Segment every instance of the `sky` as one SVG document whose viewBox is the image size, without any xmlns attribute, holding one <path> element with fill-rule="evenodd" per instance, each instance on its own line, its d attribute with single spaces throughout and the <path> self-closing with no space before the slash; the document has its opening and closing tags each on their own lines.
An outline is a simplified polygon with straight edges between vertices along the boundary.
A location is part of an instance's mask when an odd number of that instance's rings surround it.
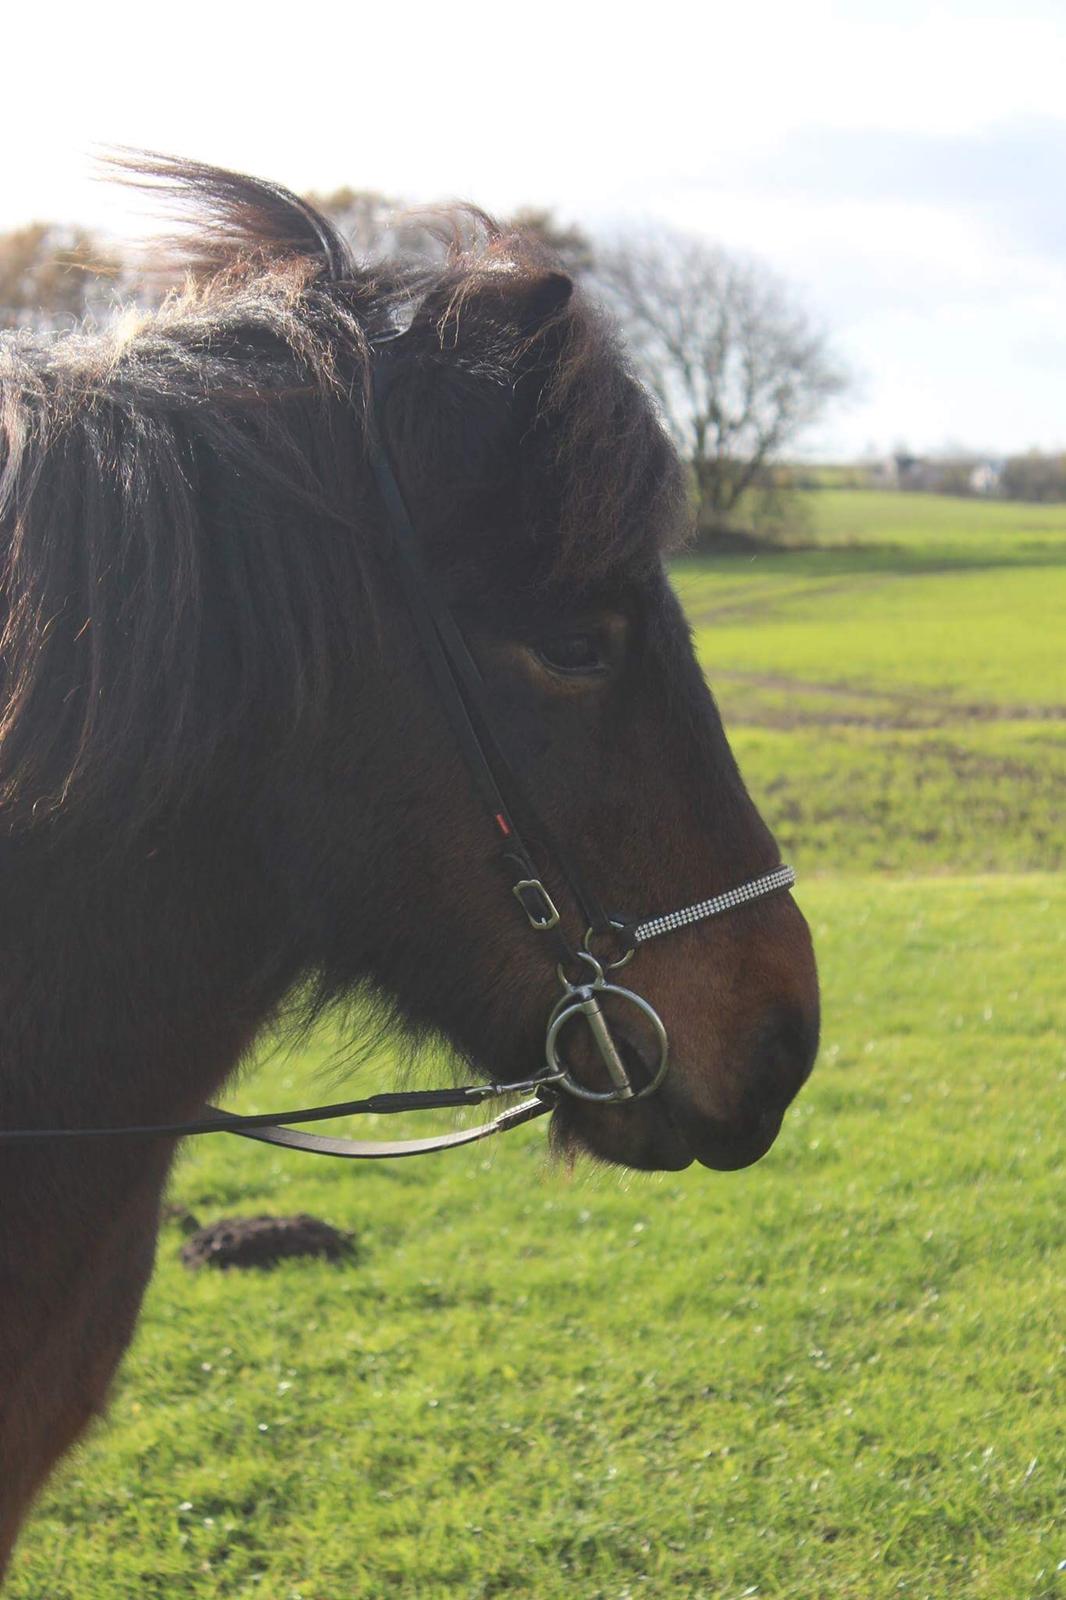
<svg viewBox="0 0 1066 1600">
<path fill-rule="evenodd" d="M 0 230 L 34 219 L 79 221 L 128 237 L 146 231 L 145 206 L 93 177 L 93 151 L 106 144 L 146 147 L 238 167 L 303 190 L 353 184 L 419 203 L 465 197 L 493 211 L 544 205 L 596 232 L 654 223 L 678 226 L 766 264 L 792 286 L 854 376 L 851 394 L 805 439 L 806 454 L 832 460 L 904 446 L 920 452 L 960 446 L 993 453 L 1066 446 L 1066 0 L 1017 0 L 1016 5 L 750 0 L 745 6 L 664 0 L 629 8 L 547 0 L 530 6 L 477 3 L 316 6 L 189 1 L 167 9 L 117 0 L 102 13 L 23 6 L 3 24 L 4 93 L 0 101 Z"/>
</svg>

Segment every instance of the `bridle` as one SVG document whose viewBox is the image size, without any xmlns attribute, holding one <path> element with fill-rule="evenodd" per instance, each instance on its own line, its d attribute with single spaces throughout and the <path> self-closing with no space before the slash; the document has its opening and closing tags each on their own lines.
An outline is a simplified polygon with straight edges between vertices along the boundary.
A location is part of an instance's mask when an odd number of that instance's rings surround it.
<svg viewBox="0 0 1066 1600">
<path fill-rule="evenodd" d="M 783 864 L 754 879 L 679 910 L 635 920 L 608 914 L 566 851 L 541 822 L 497 735 L 484 681 L 463 634 L 426 567 L 422 545 L 397 480 L 380 424 L 391 375 L 388 362 L 378 362 L 372 376 L 366 423 L 368 459 L 391 530 L 390 563 L 401 588 L 441 704 L 450 723 L 470 777 L 498 839 L 511 890 L 533 932 L 550 946 L 561 991 L 547 1020 L 544 1070 L 525 1080 L 373 1095 L 363 1099 L 274 1113 L 239 1115 L 208 1107 L 208 1116 L 185 1122 L 108 1128 L 0 1129 L 0 1145 L 79 1139 L 178 1137 L 224 1132 L 318 1154 L 364 1159 L 415 1155 L 475 1142 L 551 1111 L 564 1095 L 599 1104 L 634 1103 L 656 1092 L 669 1069 L 668 1035 L 660 1016 L 645 998 L 612 978 L 651 940 L 792 888 L 794 869 Z M 396 1141 L 366 1141 L 308 1133 L 286 1125 L 360 1114 L 386 1115 L 417 1110 L 474 1105 L 517 1093 L 530 1097 L 481 1125 L 427 1138 Z M 572 942 L 515 819 L 516 808 L 530 819 L 579 911 L 586 930 L 579 944 Z M 602 1002 L 607 999 L 635 1010 L 649 1027 L 656 1055 L 642 1082 L 636 1082 L 619 1048 Z M 564 1035 L 579 1021 L 587 1025 L 611 1086 L 591 1089 L 576 1077 L 564 1058 Z"/>
</svg>

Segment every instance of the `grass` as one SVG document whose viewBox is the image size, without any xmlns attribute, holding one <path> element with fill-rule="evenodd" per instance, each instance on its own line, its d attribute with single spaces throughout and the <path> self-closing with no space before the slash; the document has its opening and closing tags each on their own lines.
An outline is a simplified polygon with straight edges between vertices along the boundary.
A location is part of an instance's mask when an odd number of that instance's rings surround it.
<svg viewBox="0 0 1066 1600">
<path fill-rule="evenodd" d="M 941 712 L 1065 706 L 1066 672 L 1061 645 L 1061 619 L 1066 613 L 1066 569 L 1038 566 L 942 571 L 900 564 L 896 571 L 871 573 L 829 553 L 807 552 L 794 556 L 761 557 L 746 586 L 707 563 L 681 574 L 679 583 L 709 672 L 791 679 L 826 690 L 838 687 L 866 694 L 915 697 Z"/>
<path fill-rule="evenodd" d="M 852 869 L 903 871 L 1059 869 L 1063 864 L 1062 792 L 1066 776 L 1066 653 L 1061 645 L 1066 602 L 1066 507 L 1029 507 L 918 496 L 834 491 L 809 495 L 807 521 L 814 544 L 789 552 L 680 562 L 676 578 L 746 779 L 799 869 L 838 872 L 846 858 Z"/>
<path fill-rule="evenodd" d="M 929 494 L 905 494 L 844 490 L 810 495 L 808 524 L 819 546 L 871 551 L 907 550 L 912 560 L 928 565 L 954 563 L 959 564 L 1030 565 L 1037 561 L 1060 564 L 1066 544 L 1066 506 L 955 498 Z"/>
<path fill-rule="evenodd" d="M 202 1142 L 182 1161 L 175 1194 L 198 1215 L 306 1208 L 356 1232 L 359 1256 L 347 1267 L 292 1263 L 271 1274 L 189 1276 L 178 1263 L 179 1230 L 167 1228 L 146 1316 L 109 1420 L 49 1494 L 21 1549 L 11 1592 L 21 1600 L 173 1595 L 345 1600 L 350 1596 L 725 1597 L 1052 1596 L 1063 1456 L 1054 1385 L 1060 1187 L 1062 1064 L 1054 1029 L 1066 948 L 1061 880 L 820 881 L 803 896 L 820 948 L 827 1001 L 824 1058 L 773 1153 L 749 1173 L 641 1178 L 585 1169 L 570 1177 L 546 1166 L 539 1134 L 426 1164 L 360 1169 Z M 243 1097 L 253 1106 L 291 1095 L 292 1062 L 274 1061 Z"/>
<path fill-rule="evenodd" d="M 1053 865 L 1061 728 L 1027 640 L 1042 600 L 1007 630 L 1020 652 L 990 671 L 982 632 L 957 631 L 955 685 L 945 692 L 923 665 L 937 639 L 928 583 L 943 576 L 900 535 L 897 575 L 867 584 L 897 507 L 873 495 L 850 531 L 855 548 L 683 570 L 689 606 L 715 612 L 700 631 L 745 769 L 805 875 L 800 892 L 819 948 L 826 1012 L 821 1062 L 769 1157 L 748 1173 L 642 1176 L 550 1166 L 539 1129 L 429 1161 L 357 1169 L 219 1139 L 187 1148 L 173 1198 L 198 1216 L 307 1209 L 355 1233 L 356 1255 L 346 1264 L 290 1263 L 269 1274 L 186 1273 L 177 1222 L 164 1228 L 157 1276 L 110 1415 L 47 1492 L 21 1544 L 9 1591 L 16 1600 L 172 1599 L 333 1600 L 509 1596 L 517 1600 L 897 1600 L 1052 1600 L 1063 1593 L 1065 1453 L 1061 1434 L 1063 1055 L 1066 878 L 1044 870 L 971 876 L 974 867 Z M 252 1109 L 302 1098 L 340 1044 L 326 1031 L 297 1059 L 270 1053 L 232 1102 Z M 960 611 L 994 617 L 987 589 L 1026 563 L 966 564 L 955 531 Z M 922 619 L 899 662 L 887 647 L 909 592 Z M 844 648 L 852 602 L 864 605 L 865 654 L 854 677 Z M 721 621 L 722 597 L 756 594 L 743 620 Z M 984 674 L 980 696 L 962 690 L 968 671 Z M 847 493 L 817 496 L 834 518 Z"/>
<path fill-rule="evenodd" d="M 1066 791 L 1066 753 L 1059 725 L 1024 720 L 998 725 L 961 722 L 931 731 L 816 722 L 794 728 L 733 725 L 732 742 L 748 781 L 777 836 L 782 852 L 803 874 L 847 871 L 926 872 L 969 870 L 983 872 L 1060 868 L 1066 855 L 1063 802 Z"/>
</svg>

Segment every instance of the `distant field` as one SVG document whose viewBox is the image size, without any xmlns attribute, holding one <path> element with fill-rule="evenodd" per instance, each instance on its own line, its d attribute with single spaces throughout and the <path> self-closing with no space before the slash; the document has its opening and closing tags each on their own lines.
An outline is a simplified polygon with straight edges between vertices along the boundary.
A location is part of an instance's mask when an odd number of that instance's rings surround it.
<svg viewBox="0 0 1066 1600">
<path fill-rule="evenodd" d="M 961 563 L 991 560 L 1000 565 L 1027 564 L 1040 557 L 1060 565 L 1066 548 L 1066 505 L 1043 505 L 920 494 L 839 490 L 804 496 L 810 514 L 807 524 L 816 543 L 863 548 L 908 548 L 913 559 L 933 564 L 954 555 Z"/>
<path fill-rule="evenodd" d="M 1066 769 L 1066 507 L 1012 506 L 925 496 L 829 491 L 806 496 L 808 547 L 787 553 L 680 562 L 676 576 L 703 659 L 750 786 L 799 866 L 833 872 L 846 866 L 900 871 L 1049 869 L 1062 866 L 1066 839 L 1062 806 Z"/>
<path fill-rule="evenodd" d="M 829 491 L 809 497 L 810 533 L 831 548 L 679 566 L 678 579 L 745 772 L 795 864 L 819 954 L 825 1011 L 822 1058 L 769 1157 L 748 1173 L 645 1176 L 549 1165 L 540 1129 L 436 1159 L 359 1169 L 218 1139 L 189 1147 L 175 1177 L 174 1205 L 198 1217 L 308 1210 L 354 1232 L 357 1254 L 344 1266 L 294 1262 L 270 1274 L 190 1275 L 179 1265 L 180 1220 L 168 1222 L 143 1324 L 107 1420 L 49 1490 L 25 1536 L 8 1592 L 17 1600 L 738 1600 L 1060 1600 L 1066 1569 L 1062 1359 L 1066 876 L 1042 870 L 1062 863 L 1064 512 Z M 333 1090 L 345 1044 L 329 1025 L 295 1058 L 270 1051 L 230 1104 L 258 1110 Z M 388 1060 L 355 1076 L 366 1089 L 391 1080 Z"/>
</svg>

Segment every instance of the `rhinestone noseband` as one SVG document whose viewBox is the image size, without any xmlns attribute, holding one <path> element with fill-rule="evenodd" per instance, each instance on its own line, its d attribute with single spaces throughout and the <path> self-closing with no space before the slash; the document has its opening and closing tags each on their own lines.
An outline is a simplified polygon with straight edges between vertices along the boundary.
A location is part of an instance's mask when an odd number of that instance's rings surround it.
<svg viewBox="0 0 1066 1600">
<path fill-rule="evenodd" d="M 792 867 L 782 865 L 758 878 L 688 907 L 651 918 L 636 925 L 631 931 L 634 944 L 639 945 L 661 935 L 727 912 L 776 892 L 793 887 L 797 878 Z"/>
</svg>

